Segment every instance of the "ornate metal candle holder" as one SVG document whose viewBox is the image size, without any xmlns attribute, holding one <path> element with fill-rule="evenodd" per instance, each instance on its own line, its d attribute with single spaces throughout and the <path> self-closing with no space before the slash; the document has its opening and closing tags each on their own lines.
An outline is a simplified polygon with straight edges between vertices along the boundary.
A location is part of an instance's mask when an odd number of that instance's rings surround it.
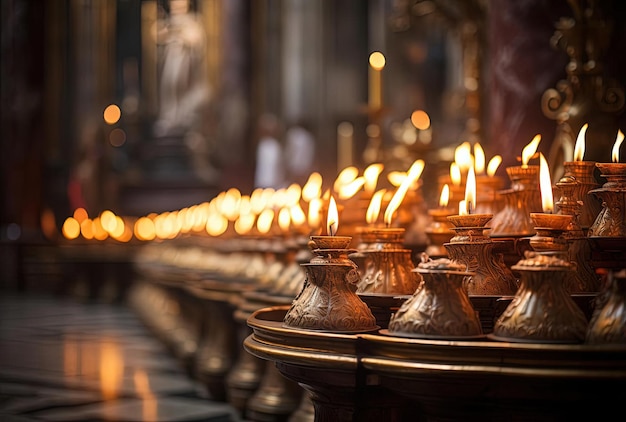
<svg viewBox="0 0 626 422">
<path fill-rule="evenodd" d="M 520 285 L 515 297 L 496 322 L 491 337 L 496 340 L 518 342 L 551 343 L 581 343 L 584 339 L 587 326 L 587 320 L 583 312 L 567 291 L 566 282 L 568 278 L 574 277 L 574 265 L 569 262 L 567 255 L 568 242 L 563 235 L 571 222 L 573 216 L 536 213 L 532 213 L 531 217 L 535 223 L 537 234 L 531 238 L 530 243 L 535 251 L 527 251 L 525 258 L 521 260 L 512 268 L 521 274 Z"/>
<path fill-rule="evenodd" d="M 594 313 L 587 333 L 586 342 L 591 343 L 613 343 L 626 344 L 626 279 L 623 274 L 626 264 L 626 164 L 620 163 L 598 163 L 597 166 L 607 181 L 602 187 L 591 191 L 603 200 L 603 208 L 590 228 L 588 234 L 592 249 L 592 264 L 597 268 L 602 268 L 608 271 L 604 288 L 598 296 Z"/>
<path fill-rule="evenodd" d="M 601 199 L 603 208 L 590 228 L 588 232 L 588 237 L 626 237 L 626 164 L 622 163 L 597 163 L 596 166 L 601 170 L 601 175 L 608 180 L 602 187 L 589 191 Z"/>
<path fill-rule="evenodd" d="M 488 237 L 484 235 L 484 231 L 489 229 L 485 226 L 492 218 L 492 214 L 475 214 L 471 215 L 461 215 L 449 216 L 448 220 L 453 223 L 456 234 L 445 246 L 451 259 L 463 263 L 473 275 L 467 276 L 465 282 L 469 295 L 491 295 L 500 296 L 513 295 L 517 287 L 517 282 L 514 276 L 504 263 L 502 254 L 494 251 L 495 243 Z"/>
<path fill-rule="evenodd" d="M 454 211 L 450 209 L 439 208 L 435 209 L 429 210 L 429 215 L 431 216 L 432 220 L 431 224 L 427 227 L 425 232 L 429 240 L 429 244 L 425 251 L 428 256 L 434 258 L 447 257 L 448 254 L 444 244 L 450 241 L 454 234 L 452 229 L 453 225 L 447 218 L 449 216 L 454 214 Z"/>
<path fill-rule="evenodd" d="M 309 263 L 303 264 L 306 274 L 302 290 L 294 300 L 283 321 L 285 327 L 312 330 L 332 332 L 351 333 L 374 331 L 379 328 L 373 315 L 369 308 L 356 294 L 356 288 L 360 278 L 355 264 L 348 258 L 348 254 L 355 251 L 347 248 L 353 238 L 346 236 L 312 236 L 310 245 L 315 255 Z"/>
<path fill-rule="evenodd" d="M 412 295 L 418 287 L 422 277 L 412 272 L 414 265 L 411 259 L 411 250 L 402 247 L 405 230 L 401 228 L 375 228 L 368 231 L 374 238 L 363 252 L 366 256 L 366 272 L 357 286 L 357 293 L 362 297 L 368 295 L 394 296 L 403 295 Z"/>
<path fill-rule="evenodd" d="M 442 258 L 432 261 L 424 254 L 423 260 L 414 271 L 422 275 L 424 281 L 421 288 L 401 306 L 399 310 L 392 316 L 388 330 L 389 334 L 404 337 L 425 338 L 458 339 L 474 338 L 482 336 L 482 330 L 480 321 L 463 284 L 464 278 L 473 274 L 467 272 L 464 265 Z"/>
<path fill-rule="evenodd" d="M 539 172 L 539 166 L 513 166 L 506 169 L 511 182 L 511 188 L 499 192 L 504 200 L 504 208 L 495 215 L 489 225 L 491 228 L 490 237 L 524 237 L 531 236 L 535 233 L 533 223 L 529 216 L 531 212 L 537 212 L 542 210 L 541 198 L 539 188 L 538 176 Z"/>
<path fill-rule="evenodd" d="M 570 162 L 564 162 L 564 176 L 572 176 L 577 182 L 571 196 L 576 201 L 581 201 L 582 203 L 578 217 L 578 221 L 585 235 L 590 227 L 593 223 L 602 208 L 601 203 L 590 191 L 599 187 L 594 174 L 596 167 L 596 163 L 589 161 L 574 161 Z"/>
<path fill-rule="evenodd" d="M 570 293 L 579 293 L 598 292 L 600 289 L 600 279 L 591 265 L 591 249 L 590 244 L 579 223 L 581 212 L 583 202 L 575 198 L 579 191 L 580 183 L 572 176 L 564 176 L 555 184 L 561 193 L 560 197 L 556 204 L 559 210 L 558 214 L 571 216 L 571 221 L 564 234 L 565 237 L 569 243 L 568 254 L 570 262 L 576 262 L 575 278 L 568 279 L 568 284 L 567 288 Z"/>
<path fill-rule="evenodd" d="M 501 177 L 493 176 L 477 176 L 477 207 L 475 211 L 476 214 L 491 214 L 495 215 L 502 210 L 504 206 L 504 202 L 499 192 L 501 191 L 504 185 L 504 181 Z"/>
</svg>

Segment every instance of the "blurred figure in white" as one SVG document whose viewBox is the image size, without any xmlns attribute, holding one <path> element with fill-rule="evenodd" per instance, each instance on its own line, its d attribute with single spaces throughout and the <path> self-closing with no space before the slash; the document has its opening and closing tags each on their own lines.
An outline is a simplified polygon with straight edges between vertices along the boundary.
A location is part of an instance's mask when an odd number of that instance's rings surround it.
<svg viewBox="0 0 626 422">
<path fill-rule="evenodd" d="M 182 135 L 197 123 L 202 110 L 210 99 L 211 91 L 207 81 L 206 60 L 206 35 L 204 27 L 195 12 L 190 9 L 190 0 L 169 0 L 169 15 L 164 19 L 160 19 L 157 23 L 157 42 L 162 49 L 162 65 L 160 75 L 159 98 L 159 114 L 155 127 L 155 135 L 159 136 L 176 135 Z"/>
<path fill-rule="evenodd" d="M 278 138 L 279 130 L 279 123 L 277 117 L 271 114 L 264 114 L 259 118 L 258 127 L 258 142 L 256 150 L 256 160 L 255 177 L 254 181 L 255 187 L 277 189 L 283 187 L 285 182 L 284 176 L 283 157 L 283 153 L 281 144 Z"/>
<path fill-rule="evenodd" d="M 288 129 L 286 133 L 285 158 L 286 176 L 290 183 L 297 183 L 304 184 L 312 171 L 315 155 L 315 140 L 313 135 L 304 122 L 299 122 Z"/>
</svg>

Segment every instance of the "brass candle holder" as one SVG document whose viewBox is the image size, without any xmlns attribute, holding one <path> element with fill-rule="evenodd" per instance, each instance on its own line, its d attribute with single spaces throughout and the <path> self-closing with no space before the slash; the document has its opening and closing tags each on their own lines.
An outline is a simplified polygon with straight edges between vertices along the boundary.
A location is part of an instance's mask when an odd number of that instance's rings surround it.
<svg viewBox="0 0 626 422">
<path fill-rule="evenodd" d="M 530 244 L 535 251 L 527 251 L 524 258 L 512 268 L 521 274 L 520 285 L 512 301 L 495 323 L 493 333 L 489 335 L 493 340 L 516 342 L 549 343 L 581 343 L 584 339 L 587 326 L 587 320 L 583 312 L 572 298 L 566 288 L 566 279 L 574 276 L 574 265 L 569 262 L 567 254 L 568 245 L 567 240 L 563 235 L 572 221 L 572 216 L 541 213 L 531 213 L 530 216 L 536 227 L 537 234 L 530 239 Z"/>
<path fill-rule="evenodd" d="M 444 244 L 450 241 L 450 239 L 454 236 L 453 225 L 448 219 L 447 217 L 454 214 L 454 210 L 445 208 L 437 208 L 428 211 L 432 219 L 431 224 L 426 228 L 425 232 L 429 239 L 429 243 L 425 251 L 428 256 L 434 258 L 439 258 L 448 257 L 448 254 Z"/>
<path fill-rule="evenodd" d="M 504 181 L 501 177 L 495 176 L 486 176 L 477 176 L 477 201 L 476 214 L 491 214 L 495 215 L 504 208 L 504 201 L 501 196 L 500 193 L 504 186 Z"/>
<path fill-rule="evenodd" d="M 517 287 L 517 281 L 512 273 L 504 263 L 502 254 L 494 251 L 495 243 L 483 233 L 489 229 L 485 225 L 494 217 L 490 214 L 473 214 L 469 215 L 456 215 L 446 217 L 456 227 L 452 228 L 456 233 L 449 242 L 444 244 L 451 259 L 465 264 L 468 271 L 474 274 L 466 277 L 465 284 L 469 295 L 489 295 L 500 296 L 513 295 Z"/>
<path fill-rule="evenodd" d="M 403 247 L 403 242 L 405 230 L 401 228 L 373 228 L 367 230 L 373 238 L 366 249 L 362 251 L 366 256 L 366 272 L 357 286 L 357 292 L 362 298 L 369 295 L 380 296 L 412 295 L 418 287 L 421 281 L 421 277 L 412 271 L 414 267 L 411 257 L 411 250 Z"/>
<path fill-rule="evenodd" d="M 564 176 L 571 176 L 578 182 L 572 192 L 572 196 L 575 201 L 581 201 L 582 204 L 578 218 L 579 223 L 585 235 L 595 220 L 602 208 L 601 202 L 590 191 L 599 187 L 600 185 L 596 180 L 594 173 L 596 168 L 596 163 L 591 161 L 573 161 L 569 162 L 564 162 Z"/>
<path fill-rule="evenodd" d="M 564 234 L 569 244 L 568 253 L 570 262 L 576 262 L 575 278 L 569 279 L 567 288 L 570 293 L 597 293 L 600 289 L 600 277 L 596 274 L 594 269 L 591 265 L 591 246 L 579 222 L 579 219 L 581 215 L 583 202 L 576 197 L 578 197 L 581 184 L 572 176 L 563 176 L 556 184 L 557 189 L 561 192 L 559 200 L 555 204 L 559 209 L 558 214 L 571 216 L 571 221 Z"/>
<path fill-rule="evenodd" d="M 356 287 L 360 279 L 356 266 L 347 256 L 355 249 L 347 249 L 353 239 L 348 236 L 311 236 L 310 246 L 315 256 L 307 264 L 302 264 L 306 272 L 306 276 L 302 290 L 294 300 L 283 321 L 284 327 L 340 333 L 353 333 L 374 331 L 378 329 L 375 318 L 369 308 L 356 294 Z"/>
<path fill-rule="evenodd" d="M 602 268 L 608 271 L 605 284 L 596 301 L 596 307 L 586 337 L 586 342 L 596 344 L 626 344 L 626 278 L 623 273 L 626 266 L 626 163 L 596 163 L 602 174 L 608 181 L 601 187 L 590 191 L 603 200 L 603 208 L 590 228 L 588 234 L 592 249 L 592 265 L 598 268 Z"/>
<path fill-rule="evenodd" d="M 472 275 L 462 264 L 456 263 L 445 258 L 434 260 L 429 259 L 427 255 L 423 255 L 421 262 L 414 271 L 422 275 L 424 281 L 421 288 L 415 292 L 413 296 L 403 303 L 399 310 L 393 315 L 389 324 L 388 333 L 397 336 L 404 337 L 438 339 L 464 339 L 482 337 L 482 330 L 481 323 L 463 284 L 464 278 Z"/>
<path fill-rule="evenodd" d="M 491 228 L 490 237 L 526 237 L 531 236 L 535 233 L 533 223 L 529 216 L 531 212 L 541 211 L 542 207 L 538 180 L 539 166 L 517 166 L 507 167 L 506 171 L 511 182 L 510 188 L 499 192 L 504 201 L 504 206 L 502 210 L 495 214 L 489 225 Z"/>
</svg>

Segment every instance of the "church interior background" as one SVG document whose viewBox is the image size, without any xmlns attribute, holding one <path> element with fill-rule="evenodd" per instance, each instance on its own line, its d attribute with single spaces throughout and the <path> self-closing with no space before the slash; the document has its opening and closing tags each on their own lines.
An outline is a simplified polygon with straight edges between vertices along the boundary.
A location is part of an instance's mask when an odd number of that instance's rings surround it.
<svg viewBox="0 0 626 422">
<path fill-rule="evenodd" d="M 0 420 L 30 420 L 426 420 L 565 420 L 596 400 L 595 415 L 617 410 L 626 390 L 626 313 L 624 303 L 626 225 L 623 178 L 605 185 L 606 169 L 592 165 L 590 188 L 574 200 L 566 195 L 586 182 L 572 170 L 572 161 L 610 163 L 626 121 L 624 110 L 626 79 L 626 7 L 621 1 L 547 0 L 9 0 L 1 2 L 1 123 L 0 288 Z M 450 243 L 455 232 L 446 215 L 491 215 L 479 228 L 481 242 L 497 244 L 493 257 L 514 279 L 512 291 L 468 294 L 482 325 L 478 336 L 400 334 L 394 338 L 389 319 L 423 287 L 371 296 L 354 287 L 376 317 L 375 329 L 314 329 L 316 344 L 308 328 L 288 326 L 291 310 L 313 279 L 315 236 L 346 236 L 359 279 L 368 280 L 369 257 L 389 247 L 408 251 L 411 261 L 395 262 L 377 277 L 392 277 L 405 264 L 414 276 L 435 258 L 472 267 Z M 504 322 L 498 317 L 519 291 L 521 263 L 538 243 L 534 232 L 501 232 L 501 225 L 537 212 L 573 215 L 570 228 L 549 232 L 551 239 L 568 239 L 570 260 L 595 286 L 570 292 L 586 316 L 586 335 L 573 341 L 494 335 Z M 484 369 L 441 374 L 441 365 L 462 366 L 458 352 L 479 355 L 500 347 L 522 352 L 475 360 L 501 374 L 509 358 L 524 373 L 501 378 Z M 620 291 L 621 304 L 613 309 L 617 334 L 604 344 L 588 344 L 605 292 Z M 538 168 L 533 193 L 517 201 L 513 168 L 527 168 L 528 160 Z M 538 173 L 545 157 L 556 208 L 542 208 Z M 380 241 L 375 252 L 364 242 L 367 227 L 401 230 L 400 239 Z M 376 197 L 382 212 L 403 191 L 397 210 L 368 219 Z M 491 187 L 491 195 L 467 194 L 471 178 Z M 575 156 L 579 139 L 586 137 L 585 161 Z M 594 216 L 586 215 L 594 189 L 599 192 Z M 515 208 L 526 215 L 500 218 L 503 207 Z M 277 291 L 282 274 L 292 280 L 289 290 Z M 538 134 L 541 140 L 527 158 L 524 150 Z M 272 211 L 267 230 L 260 228 L 265 210 Z M 336 198 L 339 212 L 334 222 L 329 214 Z M 443 242 L 431 234 L 444 227 Z M 444 183 L 451 199 L 442 204 Z M 339 265 L 329 251 L 327 266 Z M 392 371 L 394 365 L 405 368 L 405 375 Z M 463 183 L 454 182 L 454 167 Z"/>
</svg>

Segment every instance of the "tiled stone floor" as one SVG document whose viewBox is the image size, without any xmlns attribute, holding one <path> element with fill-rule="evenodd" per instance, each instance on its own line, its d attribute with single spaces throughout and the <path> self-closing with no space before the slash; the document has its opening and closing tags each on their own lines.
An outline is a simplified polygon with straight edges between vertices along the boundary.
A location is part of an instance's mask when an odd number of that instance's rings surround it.
<svg viewBox="0 0 626 422">
<path fill-rule="evenodd" d="M 70 298 L 40 295 L 29 295 L 0 291 L 0 422 L 50 421 L 238 421 L 237 413 L 226 403 L 211 400 L 202 386 L 189 377 L 159 341 L 150 334 L 129 308 L 121 304 L 81 303 Z"/>
</svg>

